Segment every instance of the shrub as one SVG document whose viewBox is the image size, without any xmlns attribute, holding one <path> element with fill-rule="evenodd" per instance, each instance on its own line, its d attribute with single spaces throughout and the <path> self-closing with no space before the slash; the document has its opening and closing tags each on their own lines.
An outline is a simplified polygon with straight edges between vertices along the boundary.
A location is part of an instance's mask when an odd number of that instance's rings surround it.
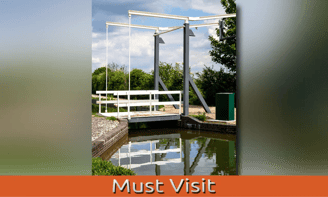
<svg viewBox="0 0 328 197">
<path fill-rule="evenodd" d="M 137 175 L 132 170 L 128 169 L 118 166 L 113 165 L 110 161 L 105 161 L 100 158 L 92 158 L 92 175 Z"/>
<path fill-rule="evenodd" d="M 202 114 L 196 115 L 190 115 L 193 117 L 197 118 L 197 119 L 202 121 L 206 121 L 206 116 L 205 112 L 201 115 Z"/>
<path fill-rule="evenodd" d="M 110 117 L 105 118 L 108 120 L 116 121 L 118 119 L 116 117 L 112 116 Z"/>
</svg>

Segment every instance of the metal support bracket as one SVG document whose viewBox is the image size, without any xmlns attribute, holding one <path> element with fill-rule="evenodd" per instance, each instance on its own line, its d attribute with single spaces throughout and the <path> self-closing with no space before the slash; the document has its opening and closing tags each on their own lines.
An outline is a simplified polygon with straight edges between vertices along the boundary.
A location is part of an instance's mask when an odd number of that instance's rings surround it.
<svg viewBox="0 0 328 197">
<path fill-rule="evenodd" d="M 165 85 L 159 76 L 159 82 L 162 87 L 164 91 L 168 91 L 167 87 Z M 167 94 L 168 97 L 170 101 L 175 101 L 171 94 Z M 175 109 L 179 109 L 179 106 L 175 104 L 173 105 Z"/>
<path fill-rule="evenodd" d="M 206 112 L 207 113 L 211 113 L 211 112 L 208 106 L 203 97 L 198 89 L 196 85 L 192 79 L 190 75 L 189 77 L 189 81 L 192 88 L 196 94 L 196 95 L 200 101 L 203 107 Z"/>
</svg>

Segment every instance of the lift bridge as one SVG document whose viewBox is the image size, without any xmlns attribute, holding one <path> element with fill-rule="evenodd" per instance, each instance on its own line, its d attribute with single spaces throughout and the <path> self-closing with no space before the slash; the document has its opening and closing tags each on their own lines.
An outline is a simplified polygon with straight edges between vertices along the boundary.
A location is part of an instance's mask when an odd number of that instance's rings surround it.
<svg viewBox="0 0 328 197">
<path fill-rule="evenodd" d="M 195 28 L 208 26 L 219 25 L 220 31 L 220 41 L 228 38 L 222 38 L 223 26 L 222 19 L 232 17 L 236 17 L 236 14 L 229 14 L 198 17 L 190 17 L 173 15 L 138 11 L 128 10 L 130 24 L 113 22 L 106 22 L 106 90 L 96 91 L 99 96 L 99 101 L 96 102 L 99 104 L 99 114 L 105 116 L 113 116 L 119 118 L 127 118 L 130 123 L 156 121 L 179 120 L 182 115 L 186 116 L 189 115 L 189 85 L 190 85 L 200 101 L 204 109 L 207 113 L 211 113 L 210 109 L 189 74 L 189 36 L 195 36 L 190 28 Z M 155 30 L 154 39 L 154 90 L 130 90 L 130 67 L 131 63 L 130 56 L 131 28 L 137 28 Z M 125 91 L 114 91 L 108 90 L 107 85 L 108 46 L 108 26 L 114 26 L 129 27 L 129 90 Z M 174 31 L 179 29 L 183 29 L 183 91 L 169 91 L 159 76 L 159 43 L 164 44 L 163 39 L 159 35 Z M 131 24 L 131 16 L 134 15 L 181 20 L 184 20 L 184 26 L 166 27 L 159 27 L 139 25 L 135 25 Z M 173 114 L 169 114 L 157 110 L 159 105 L 173 105 L 175 109 L 179 109 L 179 113 Z M 219 19 L 219 23 L 209 23 L 193 25 L 189 25 L 189 21 L 213 20 L 214 19 Z M 131 100 L 129 96 L 136 96 L 139 95 L 149 95 L 149 100 Z M 131 107 L 138 107 L 140 106 L 149 106 L 149 111 L 130 111 Z M 107 112 L 107 105 L 114 105 L 118 108 L 117 112 Z M 159 95 L 163 94 L 167 95 L 170 101 L 159 101 Z M 179 94 L 179 101 L 175 101 L 171 94 Z M 127 107 L 127 112 L 119 112 L 120 107 Z M 106 106 L 105 112 L 101 111 L 101 104 Z M 108 95 L 113 95 L 114 100 L 108 100 Z M 101 100 L 101 95 L 106 95 L 106 100 Z M 128 98 L 120 100 L 120 96 L 125 96 Z M 161 86 L 164 91 L 159 91 L 159 85 Z M 183 113 L 181 109 L 183 103 Z"/>
</svg>

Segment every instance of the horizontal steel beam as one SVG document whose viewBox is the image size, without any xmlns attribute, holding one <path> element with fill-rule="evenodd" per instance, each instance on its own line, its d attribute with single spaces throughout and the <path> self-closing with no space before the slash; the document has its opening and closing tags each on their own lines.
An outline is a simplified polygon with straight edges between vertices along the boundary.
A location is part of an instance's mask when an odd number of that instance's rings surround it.
<svg viewBox="0 0 328 197">
<path fill-rule="evenodd" d="M 160 29 L 159 27 L 149 26 L 141 25 L 137 25 L 131 24 L 130 28 L 131 27 L 134 28 L 149 29 L 158 31 Z M 107 27 L 109 25 L 114 26 L 129 27 L 129 24 L 128 23 L 124 23 L 110 22 L 106 22 Z"/>
<path fill-rule="evenodd" d="M 225 18 L 236 17 L 236 13 L 232 13 L 234 14 L 230 14 L 216 15 L 209 16 L 197 17 L 189 17 L 189 20 L 192 21 L 205 20 L 216 19 Z"/>
<path fill-rule="evenodd" d="M 169 30 L 154 34 L 153 36 L 155 36 L 167 33 L 173 31 L 183 28 L 185 26 L 180 26 L 173 28 Z"/>
<path fill-rule="evenodd" d="M 189 28 L 193 28 L 202 27 L 208 26 L 219 25 L 219 23 L 204 23 L 206 24 L 202 24 L 190 25 Z"/>
<path fill-rule="evenodd" d="M 236 13 L 219 15 L 206 16 L 198 17 L 191 17 L 174 15 L 157 13 L 148 12 L 140 11 L 128 10 L 129 16 L 132 15 L 137 15 L 155 17 L 164 18 L 182 20 L 191 21 L 206 20 L 223 18 L 236 17 Z"/>
<path fill-rule="evenodd" d="M 141 94 L 147 93 L 148 95 L 151 91 L 151 93 L 156 93 L 159 91 L 157 90 L 129 90 L 131 91 L 127 90 L 112 90 L 108 91 L 102 90 L 100 91 L 96 91 L 96 94 L 115 94 L 119 93 L 121 95 L 127 95 L 129 93 L 136 95 L 140 93 Z"/>
<path fill-rule="evenodd" d="M 204 23 L 206 24 L 202 24 L 190 25 L 189 28 L 193 28 L 202 27 L 208 26 L 219 25 L 218 23 Z M 185 26 L 177 26 L 179 27 L 175 27 L 166 31 L 165 31 L 158 33 L 154 34 L 154 36 L 155 36 L 167 33 L 173 31 L 183 28 Z"/>
<path fill-rule="evenodd" d="M 189 20 L 189 17 L 183 16 L 173 15 L 157 13 L 148 12 L 140 11 L 129 10 L 128 12 L 130 17 L 130 15 L 135 15 L 148 16 L 153 17 L 166 18 L 170 19 L 185 20 Z"/>
<path fill-rule="evenodd" d="M 129 119 L 128 122 L 130 123 L 145 122 L 162 121 L 176 120 L 180 120 L 180 115 L 172 115 L 170 116 L 157 116 L 141 117 L 131 117 L 130 121 Z"/>
<path fill-rule="evenodd" d="M 147 29 L 158 31 L 165 31 L 173 29 L 178 27 L 179 26 L 169 27 L 159 27 L 151 26 L 139 25 L 131 24 L 130 27 L 134 28 Z M 124 23 L 112 22 L 107 21 L 106 24 L 107 26 L 111 25 L 112 26 L 129 27 L 129 25 L 128 23 Z"/>
</svg>

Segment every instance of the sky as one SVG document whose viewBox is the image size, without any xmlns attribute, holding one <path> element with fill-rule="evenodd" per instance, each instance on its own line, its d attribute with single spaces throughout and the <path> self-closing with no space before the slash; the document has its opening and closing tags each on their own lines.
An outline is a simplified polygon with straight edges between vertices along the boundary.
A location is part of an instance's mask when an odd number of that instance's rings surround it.
<svg viewBox="0 0 328 197">
<path fill-rule="evenodd" d="M 92 0 L 92 72 L 96 69 L 105 65 L 106 61 L 106 21 L 125 23 L 129 23 L 128 14 L 128 10 L 134 10 L 159 13 L 193 17 L 216 15 L 226 14 L 220 2 L 221 1 L 197 0 L 123 0 L 118 1 L 110 0 Z M 137 68 L 149 73 L 154 68 L 154 30 L 131 28 L 131 70 Z M 190 37 L 190 61 L 191 73 L 201 72 L 205 65 L 209 67 L 213 65 L 215 70 L 219 70 L 223 66 L 219 64 L 212 62 L 209 52 L 211 48 L 210 42 L 208 38 L 211 35 L 217 38 L 215 30 L 218 26 L 209 26 L 196 29 L 192 27 L 195 37 Z M 129 51 L 129 27 L 108 26 L 108 63 L 115 63 L 119 65 L 129 65 L 128 57 Z M 183 62 L 183 28 L 172 32 L 160 35 L 160 37 L 164 40 L 165 44 L 160 44 L 159 55 L 160 61 L 172 64 Z M 132 15 L 131 20 L 131 24 L 163 27 L 182 26 L 185 21 L 172 19 L 149 17 Z M 217 22 L 219 20 L 208 20 L 204 21 L 189 21 L 190 25 L 196 24 Z"/>
</svg>

